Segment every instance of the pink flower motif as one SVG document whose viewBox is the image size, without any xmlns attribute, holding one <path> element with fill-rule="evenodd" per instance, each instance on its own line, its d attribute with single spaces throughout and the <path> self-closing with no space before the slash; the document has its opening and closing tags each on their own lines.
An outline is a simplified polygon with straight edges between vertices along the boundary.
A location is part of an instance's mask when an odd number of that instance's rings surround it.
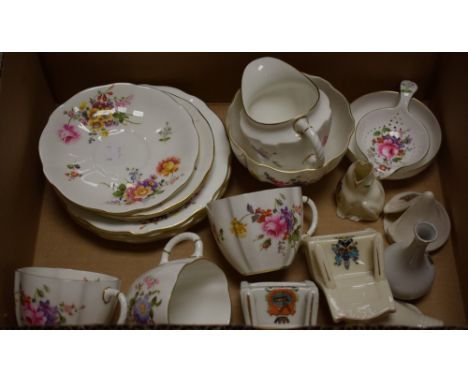
<svg viewBox="0 0 468 382">
<path fill-rule="evenodd" d="M 23 317 L 27 324 L 33 326 L 42 326 L 45 324 L 46 320 L 45 314 L 41 311 L 39 311 L 31 307 L 29 308 L 24 310 L 23 313 Z"/>
<path fill-rule="evenodd" d="M 79 132 L 75 130 L 75 126 L 67 124 L 64 124 L 62 128 L 58 131 L 58 134 L 60 138 L 64 143 L 68 144 L 80 138 L 80 134 Z"/>
<path fill-rule="evenodd" d="M 399 151 L 399 146 L 390 139 L 385 139 L 382 143 L 378 144 L 378 155 L 383 156 L 387 159 L 391 159 L 397 155 Z"/>
<path fill-rule="evenodd" d="M 147 289 L 151 289 L 154 285 L 158 285 L 159 284 L 159 280 L 154 278 L 150 276 L 146 276 L 144 280 L 144 282 L 146 286 Z"/>
<path fill-rule="evenodd" d="M 130 106 L 131 103 L 133 99 L 133 95 L 128 95 L 130 96 L 116 100 L 115 101 L 115 106 L 118 107 L 125 107 Z"/>
<path fill-rule="evenodd" d="M 262 229 L 268 236 L 276 238 L 283 237 L 285 233 L 286 233 L 288 229 L 288 225 L 286 219 L 281 215 L 274 215 L 266 217 L 264 222 L 262 225 Z"/>
</svg>

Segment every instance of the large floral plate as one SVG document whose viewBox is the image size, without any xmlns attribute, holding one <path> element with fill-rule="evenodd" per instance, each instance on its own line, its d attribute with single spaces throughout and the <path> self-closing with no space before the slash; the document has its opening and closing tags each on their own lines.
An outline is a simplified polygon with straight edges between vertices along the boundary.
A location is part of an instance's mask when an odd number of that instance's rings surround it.
<svg viewBox="0 0 468 382">
<path fill-rule="evenodd" d="M 174 95 L 170 95 L 173 99 L 184 107 L 193 119 L 199 138 L 199 155 L 198 160 L 191 178 L 185 186 L 165 203 L 150 209 L 142 211 L 128 217 L 125 217 L 124 220 L 140 220 L 160 216 L 169 212 L 181 206 L 189 200 L 200 188 L 207 177 L 213 163 L 214 155 L 214 141 L 213 134 L 209 125 L 205 118 L 201 115 L 197 108 L 189 102 L 181 98 Z"/>
<path fill-rule="evenodd" d="M 172 213 L 140 222 L 121 222 L 103 217 L 67 203 L 67 208 L 72 217 L 81 225 L 100 236 L 107 239 L 136 243 L 159 240 L 186 230 L 204 218 L 206 214 L 206 205 L 211 201 L 221 197 L 225 190 L 230 176 L 230 148 L 222 122 L 210 108 L 201 100 L 175 88 L 158 86 L 158 89 L 179 97 L 189 102 L 196 107 L 208 123 L 212 130 L 215 143 L 215 157 L 207 178 L 199 192 L 186 204 Z"/>
<path fill-rule="evenodd" d="M 39 151 L 47 179 L 71 203 L 97 212 L 123 215 L 150 208 L 162 203 L 182 188 L 192 175 L 199 151 L 198 137 L 193 121 L 185 109 L 165 93 L 152 88 L 127 84 L 114 84 L 88 89 L 77 94 L 53 112 L 40 138 Z"/>
</svg>

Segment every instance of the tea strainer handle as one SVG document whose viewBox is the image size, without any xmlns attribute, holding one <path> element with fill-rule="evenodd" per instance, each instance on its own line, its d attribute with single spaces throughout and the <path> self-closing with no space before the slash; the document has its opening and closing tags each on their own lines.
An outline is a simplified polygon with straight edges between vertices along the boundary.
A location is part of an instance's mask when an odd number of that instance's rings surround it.
<svg viewBox="0 0 468 382">
<path fill-rule="evenodd" d="M 161 258 L 160 265 L 169 262 L 169 256 L 174 247 L 178 244 L 184 241 L 193 241 L 195 244 L 195 252 L 189 257 L 201 257 L 203 254 L 203 243 L 201 239 L 197 234 L 190 232 L 184 232 L 172 238 L 166 245 L 163 250 Z"/>
</svg>

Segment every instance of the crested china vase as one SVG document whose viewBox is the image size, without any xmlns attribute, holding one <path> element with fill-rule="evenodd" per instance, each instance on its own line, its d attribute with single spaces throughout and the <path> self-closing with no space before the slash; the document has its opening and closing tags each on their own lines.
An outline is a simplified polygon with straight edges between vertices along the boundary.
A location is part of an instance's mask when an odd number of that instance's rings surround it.
<svg viewBox="0 0 468 382">
<path fill-rule="evenodd" d="M 394 297 L 403 300 L 412 300 L 417 299 L 425 295 L 430 289 L 434 279 L 435 273 L 435 268 L 427 252 L 428 245 L 437 239 L 437 230 L 433 224 L 424 221 L 415 224 L 414 229 L 414 237 L 410 244 L 397 242 L 386 248 L 384 254 L 386 275 L 390 285 Z"/>
<path fill-rule="evenodd" d="M 378 219 L 383 209 L 385 200 L 385 193 L 382 185 L 375 175 L 371 164 L 363 161 L 355 161 L 348 169 L 346 173 L 337 186 L 336 192 L 337 212 L 338 217 L 355 221 L 374 221 Z"/>
</svg>

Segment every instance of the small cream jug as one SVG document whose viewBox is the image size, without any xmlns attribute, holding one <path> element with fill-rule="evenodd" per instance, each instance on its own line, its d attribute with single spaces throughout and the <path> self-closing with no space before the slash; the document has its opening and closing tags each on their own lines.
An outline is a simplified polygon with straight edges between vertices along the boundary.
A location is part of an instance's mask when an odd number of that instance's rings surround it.
<svg viewBox="0 0 468 382">
<path fill-rule="evenodd" d="M 264 57 L 253 61 L 245 67 L 242 78 L 241 91 L 243 106 L 241 114 L 241 130 L 250 142 L 253 148 L 274 165 L 286 170 L 296 170 L 302 168 L 320 168 L 324 163 L 324 147 L 328 138 L 331 121 L 331 111 L 329 99 L 313 82 L 292 66 L 280 60 L 269 57 Z"/>
</svg>

